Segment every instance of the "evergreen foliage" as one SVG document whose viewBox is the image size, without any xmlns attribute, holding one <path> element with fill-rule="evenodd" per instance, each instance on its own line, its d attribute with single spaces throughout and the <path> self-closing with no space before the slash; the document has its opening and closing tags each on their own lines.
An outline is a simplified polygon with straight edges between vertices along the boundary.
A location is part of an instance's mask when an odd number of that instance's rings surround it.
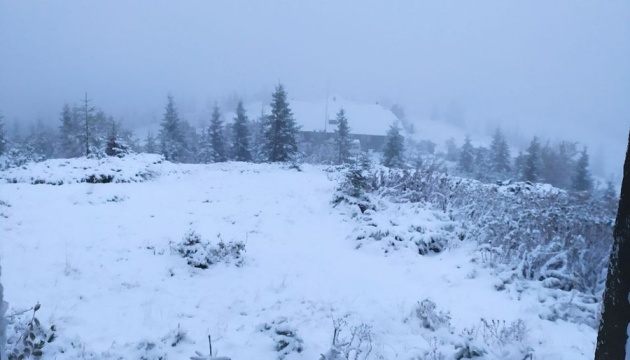
<svg viewBox="0 0 630 360">
<path fill-rule="evenodd" d="M 92 99 L 88 99 L 87 93 L 85 93 L 85 97 L 82 101 L 82 105 L 80 109 L 83 129 L 83 133 L 81 135 L 84 145 L 84 152 L 85 156 L 89 156 L 91 152 L 93 145 L 91 141 L 94 134 L 93 124 L 92 124 L 95 120 L 95 114 L 96 108 L 90 104 L 91 100 Z"/>
<path fill-rule="evenodd" d="M 527 150 L 527 154 L 524 159 L 523 168 L 522 179 L 526 181 L 535 182 L 539 181 L 541 178 L 541 167 L 542 163 L 541 156 L 541 146 L 539 141 L 537 137 L 534 137 L 529 146 Z"/>
<path fill-rule="evenodd" d="M 152 132 L 149 132 L 145 140 L 144 148 L 144 152 L 152 154 L 154 154 L 158 152 L 158 148 L 156 142 L 156 140 Z"/>
<path fill-rule="evenodd" d="M 121 157 L 130 152 L 129 147 L 123 139 L 119 130 L 119 125 L 116 121 L 111 121 L 111 127 L 110 132 L 108 136 L 107 144 L 105 150 L 106 155 L 111 156 L 116 156 Z"/>
<path fill-rule="evenodd" d="M 268 117 L 262 109 L 259 118 L 249 123 L 249 133 L 251 134 L 250 153 L 254 162 L 262 162 L 266 160 L 264 143 L 265 145 L 265 131 L 266 125 L 268 121 Z"/>
<path fill-rule="evenodd" d="M 81 135 L 80 136 L 81 128 L 77 108 L 73 109 L 67 104 L 65 104 L 60 115 L 60 120 L 61 124 L 59 129 L 60 135 L 60 144 L 59 155 L 68 158 L 81 156 L 83 154 L 82 150 Z"/>
<path fill-rule="evenodd" d="M 267 162 L 286 162 L 294 160 L 298 149 L 297 142 L 297 137 L 298 129 L 287 99 L 287 94 L 282 84 L 279 84 L 272 96 L 271 109 L 271 113 L 268 117 L 265 125 L 264 138 L 265 139 L 263 147 Z"/>
<path fill-rule="evenodd" d="M 461 149 L 459 154 L 458 169 L 462 172 L 470 175 L 473 171 L 474 163 L 474 159 L 475 155 L 473 146 L 472 145 L 470 137 L 467 135 Z"/>
<path fill-rule="evenodd" d="M 212 159 L 212 162 L 223 162 L 227 160 L 225 148 L 225 143 L 223 133 L 223 122 L 221 119 L 221 115 L 219 107 L 215 104 L 213 110 L 209 128 L 207 136 L 209 137 L 209 140 L 212 151 L 211 155 Z"/>
<path fill-rule="evenodd" d="M 388 167 L 397 168 L 401 168 L 405 165 L 403 157 L 404 151 L 404 137 L 402 136 L 400 127 L 398 122 L 394 122 L 390 127 L 387 133 L 385 145 L 383 153 L 383 165 Z"/>
<path fill-rule="evenodd" d="M 167 161 L 182 161 L 185 150 L 185 145 L 180 120 L 175 106 L 173 96 L 168 94 L 167 103 L 161 126 L 160 135 L 159 133 L 161 152 Z"/>
<path fill-rule="evenodd" d="M 337 129 L 335 131 L 335 148 L 337 155 L 337 163 L 342 164 L 348 162 L 350 158 L 350 146 L 351 148 L 350 130 L 347 119 L 345 113 L 345 111 L 342 107 L 337 114 L 336 118 L 338 125 Z"/>
<path fill-rule="evenodd" d="M 232 150 L 234 160 L 239 161 L 251 161 L 252 158 L 249 147 L 249 121 L 242 103 L 240 100 L 237 105 L 232 133 L 233 137 Z"/>
<path fill-rule="evenodd" d="M 589 165 L 589 157 L 586 148 L 584 148 L 575 164 L 575 168 L 574 173 L 572 184 L 572 190 L 579 191 L 588 191 L 592 190 L 593 185 L 593 181 L 591 177 L 590 173 L 588 169 Z"/>
<path fill-rule="evenodd" d="M 500 177 L 504 177 L 508 173 L 510 172 L 511 166 L 511 162 L 509 148 L 507 142 L 503 133 L 499 128 L 494 133 L 490 149 L 491 153 L 491 159 L 490 157 L 491 167 L 492 171 Z"/>
</svg>

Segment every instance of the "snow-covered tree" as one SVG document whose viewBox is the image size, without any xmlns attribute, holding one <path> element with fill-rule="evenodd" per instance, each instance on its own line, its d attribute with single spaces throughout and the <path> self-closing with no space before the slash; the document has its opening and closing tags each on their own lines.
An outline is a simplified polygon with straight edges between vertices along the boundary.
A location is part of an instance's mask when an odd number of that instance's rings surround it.
<svg viewBox="0 0 630 360">
<path fill-rule="evenodd" d="M 511 166 L 511 161 L 509 149 L 507 142 L 503 133 L 498 127 L 493 136 L 493 137 L 490 149 L 491 153 L 490 163 L 493 171 L 498 177 L 503 177 L 510 172 Z"/>
<path fill-rule="evenodd" d="M 223 122 L 221 118 L 220 110 L 217 104 L 214 105 L 208 132 L 209 132 L 209 138 L 212 150 L 212 162 L 223 162 L 227 160 L 225 144 L 225 141 L 223 133 Z"/>
<path fill-rule="evenodd" d="M 257 119 L 249 123 L 249 133 L 251 134 L 250 153 L 254 162 L 262 162 L 266 160 L 265 151 L 265 129 L 268 122 L 268 116 L 264 112 L 264 108 Z"/>
<path fill-rule="evenodd" d="M 234 160 L 239 161 L 251 161 L 252 158 L 249 147 L 249 121 L 247 115 L 243 106 L 242 101 L 239 101 L 237 105 L 232 132 L 232 152 Z"/>
<path fill-rule="evenodd" d="M 523 180 L 527 181 L 536 182 L 541 180 L 541 167 L 542 163 L 541 156 L 541 146 L 539 141 L 537 137 L 534 137 L 531 142 L 528 148 L 522 165 L 523 167 L 521 176 Z"/>
<path fill-rule="evenodd" d="M 95 114 L 96 108 L 90 104 L 91 100 L 90 98 L 89 100 L 86 92 L 80 108 L 81 119 L 82 121 L 83 133 L 81 134 L 84 144 L 84 155 L 89 156 L 93 147 L 91 140 L 94 135 L 93 123 L 95 118 Z"/>
<path fill-rule="evenodd" d="M 588 169 L 589 165 L 589 159 L 588 154 L 586 148 L 584 148 L 575 164 L 575 168 L 573 177 L 572 182 L 572 190 L 579 191 L 588 191 L 592 190 L 593 185 L 593 181 L 591 177 L 590 173 Z"/>
<path fill-rule="evenodd" d="M 287 94 L 282 84 L 279 84 L 272 95 L 271 112 L 265 125 L 265 133 L 264 151 L 266 156 L 266 160 L 270 162 L 286 162 L 294 159 L 298 149 L 297 141 L 298 129 L 287 99 Z"/>
<path fill-rule="evenodd" d="M 630 304 L 628 300 L 630 292 L 630 243 L 630 135 L 628 141 L 628 149 L 626 154 L 620 199 L 613 237 L 614 241 L 610 255 L 606 285 L 603 297 L 603 307 L 595 354 L 595 360 L 628 359 L 630 355 L 626 352 L 628 348 L 628 325 L 630 321 Z"/>
<path fill-rule="evenodd" d="M 167 103 L 161 126 L 160 135 L 159 133 L 161 152 L 167 160 L 174 161 L 181 161 L 184 155 L 185 149 L 184 137 L 182 132 L 181 123 L 175 106 L 173 96 L 168 94 Z"/>
<path fill-rule="evenodd" d="M 401 168 L 405 165 L 403 156 L 404 152 L 404 137 L 402 136 L 400 126 L 396 120 L 390 127 L 387 133 L 385 146 L 383 152 L 383 165 L 388 167 L 397 168 Z"/>
<path fill-rule="evenodd" d="M 152 132 L 149 132 L 145 140 L 144 147 L 143 149 L 145 153 L 154 154 L 158 152 L 158 148 L 155 137 L 154 136 Z"/>
<path fill-rule="evenodd" d="M 474 149 L 472 145 L 470 137 L 467 135 L 459 153 L 458 169 L 462 172 L 468 174 L 472 174 L 474 165 Z"/>
<path fill-rule="evenodd" d="M 59 155 L 66 158 L 82 156 L 83 155 L 81 137 L 81 127 L 77 109 L 73 109 L 67 104 L 65 104 L 60 115 L 60 120 L 61 124 L 59 128 L 60 140 L 59 151 Z"/>
<path fill-rule="evenodd" d="M 335 132 L 335 149 L 337 154 L 337 158 L 336 160 L 338 164 L 342 164 L 347 162 L 350 158 L 350 146 L 351 148 L 350 129 L 348 124 L 348 120 L 345 114 L 345 111 L 342 107 L 338 112 L 336 118 L 338 126 Z"/>
<path fill-rule="evenodd" d="M 116 121 L 112 121 L 110 131 L 105 149 L 105 153 L 109 156 L 116 156 L 120 157 L 125 154 L 129 153 L 129 147 L 127 143 L 123 139 L 119 130 L 120 125 Z"/>
</svg>

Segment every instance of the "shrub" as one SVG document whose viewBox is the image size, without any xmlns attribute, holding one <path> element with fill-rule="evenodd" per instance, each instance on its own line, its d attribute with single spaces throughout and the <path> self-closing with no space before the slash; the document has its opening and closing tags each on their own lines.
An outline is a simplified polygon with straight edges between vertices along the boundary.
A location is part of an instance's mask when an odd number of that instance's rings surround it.
<svg viewBox="0 0 630 360">
<path fill-rule="evenodd" d="M 43 355 L 45 346 L 56 339 L 56 327 L 53 325 L 48 328 L 44 327 L 36 316 L 37 311 L 41 308 L 39 303 L 32 308 L 24 312 L 10 316 L 9 328 L 6 343 L 6 354 L 9 360 L 21 360 L 33 357 L 39 358 Z M 23 316 L 29 313 L 32 309 L 32 314 L 29 319 Z"/>
<path fill-rule="evenodd" d="M 275 349 L 278 353 L 278 358 L 283 359 L 289 354 L 294 352 L 301 353 L 304 349 L 303 340 L 298 336 L 297 331 L 294 327 L 290 326 L 286 318 L 280 318 L 268 323 L 262 324 L 259 328 L 260 331 L 269 334 L 272 338 L 275 344 Z"/>
<path fill-rule="evenodd" d="M 204 239 L 192 229 L 184 237 L 182 242 L 172 245 L 173 251 L 187 260 L 187 264 L 196 268 L 205 269 L 220 262 L 232 264 L 238 267 L 242 266 L 244 261 L 243 254 L 245 251 L 245 243 L 238 241 L 232 241 L 225 243 L 218 234 L 219 242 L 215 245 Z"/>
</svg>

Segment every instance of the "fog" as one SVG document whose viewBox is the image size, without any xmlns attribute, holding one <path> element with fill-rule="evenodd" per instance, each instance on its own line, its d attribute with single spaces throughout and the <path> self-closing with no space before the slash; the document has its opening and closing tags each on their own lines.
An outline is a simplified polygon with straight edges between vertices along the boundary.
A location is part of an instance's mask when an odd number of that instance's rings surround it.
<svg viewBox="0 0 630 360">
<path fill-rule="evenodd" d="M 268 94 L 279 81 L 285 84 L 292 98 L 315 99 L 324 97 L 328 91 L 357 101 L 401 103 L 411 119 L 427 119 L 436 108 L 445 110 L 456 103 L 471 131 L 482 131 L 500 124 L 508 133 L 578 140 L 588 145 L 604 172 L 619 174 L 630 121 L 630 2 L 618 0 L 604 1 L 368 1 L 299 0 L 230 1 L 58 1 L 0 0 L 0 110 L 8 121 L 56 120 L 64 102 L 78 102 L 86 91 L 95 104 L 121 120 L 132 121 L 160 118 L 167 93 L 172 93 L 181 107 L 197 110 L 206 108 L 209 104 L 236 95 L 249 99 Z"/>
</svg>

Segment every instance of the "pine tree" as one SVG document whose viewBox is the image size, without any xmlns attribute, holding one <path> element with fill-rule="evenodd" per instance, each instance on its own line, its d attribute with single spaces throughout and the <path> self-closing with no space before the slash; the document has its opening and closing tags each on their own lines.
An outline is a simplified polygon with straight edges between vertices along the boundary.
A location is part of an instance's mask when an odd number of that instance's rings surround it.
<svg viewBox="0 0 630 360">
<path fill-rule="evenodd" d="M 6 135 L 4 125 L 3 115 L 1 113 L 0 116 L 0 156 L 4 155 L 7 150 L 6 139 Z"/>
<path fill-rule="evenodd" d="M 590 173 L 588 169 L 589 165 L 589 159 L 586 148 L 584 148 L 575 164 L 575 168 L 574 173 L 572 184 L 572 190 L 579 191 L 589 191 L 592 189 L 593 183 Z"/>
<path fill-rule="evenodd" d="M 92 150 L 91 143 L 91 138 L 92 124 L 94 117 L 95 108 L 90 104 L 91 98 L 89 100 L 86 92 L 83 101 L 82 99 L 81 113 L 83 124 L 84 131 L 82 136 L 84 143 L 84 152 L 85 156 L 89 156 Z"/>
<path fill-rule="evenodd" d="M 208 131 L 209 133 L 209 138 L 212 150 L 212 162 L 223 162 L 227 160 L 225 148 L 225 143 L 223 135 L 223 123 L 220 112 L 219 107 L 215 104 L 213 110 L 211 119 Z"/>
<path fill-rule="evenodd" d="M 265 133 L 266 125 L 268 121 L 268 116 L 264 113 L 264 109 L 261 109 L 261 113 L 258 119 L 250 122 L 249 127 L 249 131 L 252 136 L 251 140 L 250 151 L 252 158 L 254 162 L 261 162 L 266 161 L 267 157 L 265 155 Z"/>
<path fill-rule="evenodd" d="M 152 132 L 149 132 L 145 140 L 144 151 L 145 153 L 154 154 L 158 152 L 158 149 L 156 144 L 156 140 Z"/>
<path fill-rule="evenodd" d="M 598 334 L 595 355 L 595 360 L 628 359 L 630 354 L 626 353 L 628 338 L 627 328 L 630 321 L 630 305 L 628 298 L 630 291 L 630 242 L 630 135 L 629 133 L 628 147 L 625 159 L 624 170 L 617 216 L 614 229 L 612 250 L 611 250 L 605 289 L 602 304 L 603 309 Z"/>
<path fill-rule="evenodd" d="M 459 156 L 458 167 L 459 170 L 467 174 L 471 174 L 473 171 L 475 153 L 474 155 L 474 149 L 472 145 L 470 137 L 466 136 L 464 143 L 462 146 Z"/>
<path fill-rule="evenodd" d="M 490 149 L 491 153 L 491 166 L 496 175 L 500 177 L 504 177 L 508 172 L 509 174 L 511 168 L 510 163 L 511 162 L 510 157 L 509 148 L 504 136 L 501 130 L 497 129 L 494 134 Z"/>
<path fill-rule="evenodd" d="M 263 148 L 268 162 L 287 162 L 293 160 L 298 150 L 297 141 L 298 128 L 287 100 L 287 94 L 282 84 L 279 84 L 272 96 L 271 109 L 271 113 L 268 117 L 265 127 L 264 138 L 265 140 Z"/>
<path fill-rule="evenodd" d="M 537 137 L 534 137 L 529 146 L 527 150 L 527 154 L 524 160 L 522 177 L 524 181 L 536 182 L 541 180 L 541 166 L 542 162 L 541 157 L 541 146 L 539 141 Z"/>
<path fill-rule="evenodd" d="M 233 135 L 232 152 L 235 161 L 251 161 L 252 157 L 249 148 L 249 122 L 241 100 L 237 105 L 233 128 Z"/>
<path fill-rule="evenodd" d="M 390 127 L 387 133 L 385 146 L 383 153 L 383 165 L 389 167 L 396 168 L 400 168 L 404 167 L 404 161 L 403 157 L 404 151 L 404 137 L 402 136 L 400 126 L 396 120 Z"/>
<path fill-rule="evenodd" d="M 120 157 L 129 152 L 129 148 L 127 144 L 123 140 L 120 133 L 119 129 L 119 125 L 115 121 L 111 121 L 111 127 L 107 142 L 105 151 L 106 155 L 111 156 L 116 156 Z"/>
<path fill-rule="evenodd" d="M 68 104 L 65 104 L 60 115 L 61 124 L 59 128 L 60 138 L 60 144 L 59 155 L 62 157 L 77 157 L 82 155 L 82 148 L 80 132 L 81 132 L 81 127 L 78 115 L 77 110 L 72 110 Z"/>
<path fill-rule="evenodd" d="M 345 115 L 345 111 L 342 107 L 337 114 L 336 118 L 338 125 L 337 129 L 335 131 L 335 147 L 337 158 L 337 163 L 342 164 L 348 162 L 350 158 L 350 149 L 351 145 L 350 134 L 350 129 L 348 124 L 348 120 Z"/>
<path fill-rule="evenodd" d="M 167 102 L 159 136 L 160 140 L 161 153 L 163 154 L 166 160 L 173 161 L 179 161 L 183 158 L 185 145 L 181 127 L 181 122 L 174 104 L 173 96 L 168 94 Z"/>
</svg>

